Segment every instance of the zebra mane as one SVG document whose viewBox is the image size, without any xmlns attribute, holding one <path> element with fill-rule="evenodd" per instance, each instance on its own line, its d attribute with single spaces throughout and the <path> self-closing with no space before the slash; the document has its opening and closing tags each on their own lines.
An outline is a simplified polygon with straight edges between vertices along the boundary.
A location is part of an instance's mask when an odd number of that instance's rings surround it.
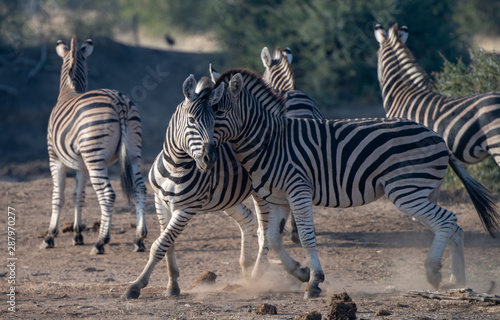
<svg viewBox="0 0 500 320">
<path fill-rule="evenodd" d="M 398 23 L 395 23 L 389 30 L 387 41 L 393 50 L 397 59 L 400 70 L 408 75 L 414 84 L 420 87 L 425 87 L 430 89 L 428 85 L 428 75 L 420 66 L 416 61 L 413 56 L 411 52 L 405 44 L 401 40 L 398 33 Z"/>
<path fill-rule="evenodd" d="M 285 99 L 284 95 L 280 95 L 274 91 L 272 87 L 264 81 L 264 80 L 259 74 L 252 70 L 248 69 L 242 69 L 234 68 L 226 71 L 220 75 L 215 84 L 213 88 L 217 88 L 222 82 L 228 84 L 233 76 L 239 73 L 242 75 L 244 81 L 243 82 L 245 86 L 250 82 L 252 83 L 251 90 L 260 90 L 269 97 L 271 97 L 274 105 L 279 104 L 281 115 L 286 111 L 285 104 L 286 99 Z M 259 99 L 263 99 L 263 94 L 259 95 Z"/>
<path fill-rule="evenodd" d="M 77 60 L 77 52 L 76 35 L 73 35 L 71 41 L 70 46 L 70 50 L 68 53 L 69 57 L 68 58 L 68 67 L 66 77 L 67 84 L 70 88 L 75 89 L 74 79 L 76 67 L 75 65 Z"/>
<path fill-rule="evenodd" d="M 288 59 L 284 54 L 283 50 L 279 47 L 279 46 L 275 48 L 271 65 L 272 66 L 279 64 L 284 64 L 286 67 L 287 72 L 291 75 L 292 82 L 292 86 L 294 90 L 295 86 L 295 75 Z"/>
<path fill-rule="evenodd" d="M 204 99 L 209 98 L 213 88 L 213 84 L 211 80 L 207 77 L 202 77 L 198 82 L 195 91 L 198 95 L 197 99 Z"/>
</svg>

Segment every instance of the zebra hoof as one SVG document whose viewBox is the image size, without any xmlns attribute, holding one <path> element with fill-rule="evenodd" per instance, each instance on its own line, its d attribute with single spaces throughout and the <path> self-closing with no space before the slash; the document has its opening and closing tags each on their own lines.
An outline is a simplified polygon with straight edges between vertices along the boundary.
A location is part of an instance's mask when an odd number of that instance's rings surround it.
<svg viewBox="0 0 500 320">
<path fill-rule="evenodd" d="M 40 247 L 42 249 L 54 248 L 54 238 L 51 236 L 47 236 L 43 241 Z"/>
<path fill-rule="evenodd" d="M 84 245 L 83 237 L 80 233 L 79 235 L 74 235 L 73 240 L 72 238 L 73 244 L 74 246 L 79 245 Z"/>
<path fill-rule="evenodd" d="M 307 291 L 306 291 L 304 295 L 304 299 L 307 299 L 318 298 L 321 292 L 321 289 L 318 287 L 314 288 L 311 288 Z"/>
<path fill-rule="evenodd" d="M 145 251 L 145 247 L 143 239 L 137 239 L 134 241 L 133 250 L 135 252 L 143 252 Z"/>
<path fill-rule="evenodd" d="M 94 246 L 91 250 L 90 255 L 95 255 L 104 254 L 105 250 L 104 251 L 104 246 L 102 245 L 98 245 Z"/>
<path fill-rule="evenodd" d="M 125 293 L 121 296 L 121 300 L 125 300 L 136 299 L 140 296 L 140 290 L 136 290 L 131 286 L 126 289 Z"/>
<path fill-rule="evenodd" d="M 165 293 L 165 297 L 180 296 L 180 289 L 178 288 L 175 289 L 169 288 L 168 287 Z"/>
</svg>

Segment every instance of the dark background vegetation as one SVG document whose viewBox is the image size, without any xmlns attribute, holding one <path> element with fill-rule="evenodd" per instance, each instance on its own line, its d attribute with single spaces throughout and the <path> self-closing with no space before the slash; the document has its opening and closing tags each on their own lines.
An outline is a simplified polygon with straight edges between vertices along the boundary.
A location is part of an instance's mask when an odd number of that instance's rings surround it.
<svg viewBox="0 0 500 320">
<path fill-rule="evenodd" d="M 373 27 L 379 22 L 387 29 L 395 22 L 409 27 L 410 35 L 407 44 L 421 66 L 431 75 L 441 74 L 431 78 L 439 90 L 449 95 L 469 93 L 471 75 L 482 67 L 491 68 L 485 61 L 498 61 L 495 55 L 485 54 L 474 68 L 468 68 L 472 58 L 468 50 L 476 45 L 477 36 L 485 35 L 492 37 L 500 35 L 500 26 L 497 15 L 500 10 L 500 2 L 456 0 L 285 0 L 263 1 L 234 0 L 196 1 L 174 0 L 132 0 L 88 1 L 66 0 L 29 0 L 17 1 L 1 0 L 0 6 L 0 176 L 15 176 L 48 174 L 45 134 L 49 114 L 57 99 L 61 59 L 55 54 L 54 45 L 59 38 L 68 41 L 73 33 L 81 40 L 93 38 L 95 49 L 89 60 L 89 89 L 112 88 L 129 95 L 136 101 L 143 119 L 144 158 L 150 162 L 160 150 L 166 126 L 175 107 L 183 98 L 181 88 L 182 82 L 191 72 L 198 78 L 208 75 L 208 64 L 212 62 L 218 71 L 231 67 L 248 67 L 262 73 L 260 51 L 265 45 L 272 50 L 275 46 L 291 47 L 294 57 L 293 64 L 297 80 L 297 88 L 312 96 L 328 116 L 362 116 L 383 115 L 376 70 L 378 44 L 373 37 Z M 206 35 L 216 41 L 217 47 L 211 52 L 185 52 L 165 43 L 166 35 L 178 42 L 189 35 Z M 499 76 L 485 79 L 475 92 L 498 90 Z M 165 47 L 161 50 L 141 46 L 144 36 L 155 39 Z M 157 85 L 151 90 L 142 90 L 146 76 L 155 79 Z M 122 34 L 132 34 L 133 42 L 124 45 L 115 40 Z M 449 76 L 458 84 L 446 90 L 440 83 L 450 83 Z M 162 77 L 153 77 L 150 70 L 161 70 Z"/>
</svg>

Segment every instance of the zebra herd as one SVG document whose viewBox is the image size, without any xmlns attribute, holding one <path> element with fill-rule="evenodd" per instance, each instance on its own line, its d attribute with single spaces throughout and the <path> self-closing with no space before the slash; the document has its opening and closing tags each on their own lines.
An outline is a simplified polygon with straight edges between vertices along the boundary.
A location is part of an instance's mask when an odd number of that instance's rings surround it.
<svg viewBox="0 0 500 320">
<path fill-rule="evenodd" d="M 455 98 L 438 95 L 428 87 L 425 74 L 415 61 L 405 44 L 409 29 L 395 25 L 386 32 L 379 24 L 375 28 L 375 36 L 380 45 L 378 52 L 378 76 L 387 119 L 326 120 L 312 99 L 295 89 L 291 50 L 276 48 L 272 56 L 267 47 L 262 50 L 261 59 L 266 70 L 262 76 L 245 69 L 231 69 L 221 74 L 210 66 L 210 78 L 204 77 L 197 82 L 192 74 L 182 84 L 184 100 L 179 104 L 168 125 L 164 143 L 149 172 L 161 234 L 152 244 L 148 261 L 139 277 L 128 286 L 122 298 L 138 298 L 142 288 L 146 287 L 156 264 L 165 257 L 169 277 L 166 296 L 180 295 L 179 272 L 174 252 L 176 239 L 197 212 L 223 211 L 237 223 L 241 232 L 240 266 L 245 279 L 256 280 L 265 272 L 268 250 L 276 252 L 285 270 L 307 284 L 304 298 L 319 297 L 324 276 L 317 252 L 312 206 L 354 208 L 374 201 L 385 195 L 400 210 L 427 225 L 435 235 L 425 262 L 427 280 L 436 289 L 441 283 L 441 259 L 447 245 L 451 256 L 451 286 L 465 286 L 464 231 L 458 226 L 455 214 L 437 204 L 439 190 L 449 165 L 463 183 L 485 228 L 492 236 L 499 231 L 499 216 L 491 196 L 485 188 L 471 177 L 461 163 L 476 163 L 491 155 L 500 166 L 500 92 Z M 119 160 L 122 186 L 127 196 L 136 205 L 137 227 L 134 251 L 144 251 L 146 189 L 139 169 L 141 154 L 141 119 L 132 101 L 115 90 L 104 89 L 88 91 L 86 58 L 92 53 L 92 41 L 87 39 L 79 49 L 74 36 L 69 47 L 59 40 L 55 50 L 63 58 L 59 96 L 49 121 L 47 138 L 51 172 L 53 180 L 52 214 L 48 233 L 41 248 L 52 248 L 57 234 L 59 216 L 64 200 L 65 173 L 68 167 L 77 171 L 74 195 L 75 214 L 73 244 L 83 245 L 81 211 L 85 195 L 85 182 L 89 179 L 98 196 L 101 213 L 100 237 L 90 253 L 101 254 L 110 239 L 110 227 L 115 195 L 108 178 L 108 167 Z M 305 250 L 309 266 L 303 267 L 286 252 L 282 239 L 283 229 L 289 215 L 296 224 L 295 242 L 299 240 Z M 258 225 L 259 246 L 256 261 L 251 253 L 254 231 L 254 214 L 242 202 L 252 196 Z"/>
</svg>

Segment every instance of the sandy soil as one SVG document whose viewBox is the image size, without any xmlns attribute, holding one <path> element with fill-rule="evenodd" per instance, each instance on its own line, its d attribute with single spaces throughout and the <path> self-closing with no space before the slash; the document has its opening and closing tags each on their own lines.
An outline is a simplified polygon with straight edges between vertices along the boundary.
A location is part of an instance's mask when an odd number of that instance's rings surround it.
<svg viewBox="0 0 500 320">
<path fill-rule="evenodd" d="M 38 236 L 49 227 L 52 182 L 48 177 L 31 181 L 19 182 L 0 181 L 0 203 L 2 207 L 1 247 L 4 265 L 8 264 L 7 232 L 8 206 L 15 208 L 15 291 L 16 313 L 8 312 L 9 284 L 10 271 L 6 266 L 0 270 L 0 280 L 2 291 L 0 318 L 35 319 L 68 319 L 72 318 L 113 319 L 289 319 L 315 310 L 327 317 L 331 295 L 345 290 L 357 305 L 357 319 L 462 319 L 500 319 L 500 305 L 486 302 L 449 301 L 403 296 L 410 290 L 427 290 L 432 288 L 425 280 L 423 264 L 432 236 L 430 231 L 402 214 L 386 199 L 355 209 L 315 209 L 315 221 L 320 259 L 326 275 L 320 299 L 303 300 L 304 285 L 283 272 L 272 253 L 270 270 L 258 284 L 248 284 L 242 279 L 238 263 L 239 251 L 239 229 L 223 213 L 201 214 L 193 219 L 177 242 L 177 256 L 181 274 L 181 297 L 163 297 L 167 281 L 165 263 L 157 265 L 148 287 L 144 289 L 138 300 L 123 302 L 120 298 L 127 285 L 139 275 L 148 258 L 148 252 L 132 253 L 135 217 L 131 208 L 119 192 L 113 222 L 111 243 L 106 246 L 106 254 L 98 256 L 88 255 L 97 235 L 95 231 L 87 230 L 84 234 L 85 246 L 72 246 L 71 233 L 60 233 L 56 240 L 54 249 L 39 250 L 42 239 Z M 465 252 L 466 256 L 468 284 L 475 292 L 500 294 L 500 241 L 489 237 L 483 229 L 472 206 L 465 197 L 454 197 L 442 203 L 457 214 L 459 223 L 466 232 Z M 83 220 L 88 227 L 100 219 L 95 192 L 87 185 L 87 197 Z M 147 221 L 149 233 L 146 243 L 148 249 L 159 233 L 151 192 L 148 196 L 148 212 Z M 209 270 L 217 274 L 217 281 L 212 286 L 193 287 L 192 282 L 201 272 Z M 73 219 L 71 196 L 75 178 L 69 178 L 66 191 L 67 201 L 60 225 Z M 286 234 L 285 243 L 292 257 L 305 264 L 305 254 L 301 247 L 294 245 Z M 259 315 L 255 313 L 258 305 L 265 302 L 277 307 L 277 315 Z M 449 277 L 449 255 L 446 250 L 443 262 L 444 279 Z M 376 316 L 380 310 L 387 310 L 391 315 Z M 116 190 L 120 190 L 118 181 L 112 182 Z"/>
</svg>

